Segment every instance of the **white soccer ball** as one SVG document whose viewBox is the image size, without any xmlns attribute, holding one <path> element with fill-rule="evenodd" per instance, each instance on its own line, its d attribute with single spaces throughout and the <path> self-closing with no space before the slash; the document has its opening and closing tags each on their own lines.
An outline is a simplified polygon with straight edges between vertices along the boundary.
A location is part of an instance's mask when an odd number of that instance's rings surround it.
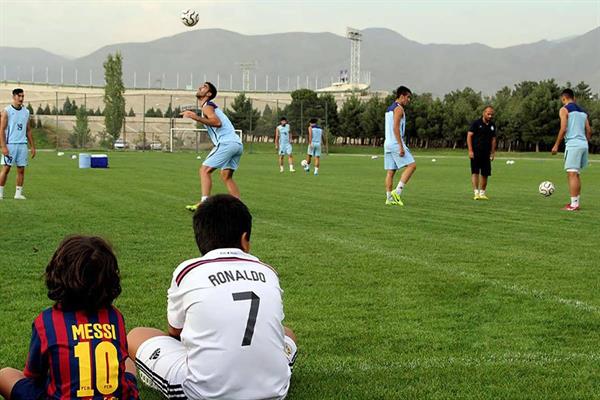
<svg viewBox="0 0 600 400">
<path fill-rule="evenodd" d="M 201 160 L 203 158 L 201 156 L 197 156 L 196 158 L 197 160 Z"/>
<path fill-rule="evenodd" d="M 181 15 L 181 19 L 184 25 L 191 27 L 195 26 L 199 21 L 199 14 L 198 12 L 193 10 L 188 9 L 183 11 Z"/>
<path fill-rule="evenodd" d="M 370 159 L 374 160 L 380 158 L 378 156 L 374 155 L 370 157 L 372 158 Z"/>
<path fill-rule="evenodd" d="M 555 187 L 552 182 L 548 181 L 543 181 L 539 186 L 539 192 L 542 196 L 546 197 L 550 196 L 554 193 L 555 189 Z"/>
<path fill-rule="evenodd" d="M 436 162 L 438 161 L 434 158 L 435 159 L 430 160 L 435 163 Z"/>
<path fill-rule="evenodd" d="M 302 167 L 306 167 L 308 165 L 306 160 L 304 159 L 301 161 L 301 165 Z"/>
<path fill-rule="evenodd" d="M 72 155 L 71 158 L 73 159 L 77 159 L 77 155 Z"/>
<path fill-rule="evenodd" d="M 57 156 L 61 157 L 59 156 L 64 156 L 64 152 L 59 152 L 58 151 Z"/>
</svg>

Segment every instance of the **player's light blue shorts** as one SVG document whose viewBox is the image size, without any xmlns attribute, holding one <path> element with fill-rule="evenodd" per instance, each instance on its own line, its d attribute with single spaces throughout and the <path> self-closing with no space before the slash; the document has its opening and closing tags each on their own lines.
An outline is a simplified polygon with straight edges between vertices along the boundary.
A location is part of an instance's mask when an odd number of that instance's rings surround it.
<svg viewBox="0 0 600 400">
<path fill-rule="evenodd" d="M 399 151 L 400 151 L 399 146 L 395 146 L 388 151 L 386 150 L 384 154 L 384 170 L 397 170 L 402 168 L 410 164 L 415 162 L 414 158 L 411 153 L 408 147 L 404 146 L 405 153 L 403 157 L 400 156 Z"/>
<path fill-rule="evenodd" d="M 309 155 L 315 157 L 320 157 L 321 155 L 321 144 L 319 143 L 312 143 L 308 146 L 307 153 Z"/>
<path fill-rule="evenodd" d="M 291 155 L 292 153 L 292 145 L 289 143 L 280 145 L 279 148 L 279 154 L 280 156 L 287 155 Z"/>
<path fill-rule="evenodd" d="M 577 172 L 584 168 L 588 165 L 588 147 L 566 147 L 564 157 L 564 169 L 568 171 L 571 170 L 576 170 Z"/>
<path fill-rule="evenodd" d="M 238 167 L 243 151 L 243 146 L 241 143 L 233 142 L 227 142 L 223 143 L 220 143 L 216 146 L 213 149 L 209 154 L 203 163 L 203 165 L 213 168 L 236 170 Z"/>
<path fill-rule="evenodd" d="M 5 165 L 21 167 L 26 167 L 28 164 L 28 148 L 27 144 L 6 144 L 9 151 L 9 157 L 1 156 L 0 165 Z"/>
</svg>

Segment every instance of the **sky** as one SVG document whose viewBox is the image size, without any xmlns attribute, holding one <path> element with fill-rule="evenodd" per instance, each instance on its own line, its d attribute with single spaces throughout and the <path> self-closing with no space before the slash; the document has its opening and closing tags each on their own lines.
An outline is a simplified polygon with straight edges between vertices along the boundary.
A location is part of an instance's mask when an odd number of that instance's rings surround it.
<svg viewBox="0 0 600 400">
<path fill-rule="evenodd" d="M 410 39 L 423 43 L 439 43 L 460 44 L 478 42 L 493 47 L 505 47 L 547 39 L 554 40 L 582 34 L 600 26 L 600 0 L 384 0 L 186 0 L 0 0 L 0 46 L 19 47 L 37 47 L 66 57 L 78 57 L 86 55 L 105 45 L 126 42 L 143 42 L 177 34 L 189 29 L 180 22 L 181 10 L 194 9 L 200 13 L 200 23 L 192 29 L 220 28 L 250 35 L 296 31 L 315 32 L 330 32 L 344 36 L 347 25 L 358 29 L 380 27 L 392 29 Z"/>
</svg>

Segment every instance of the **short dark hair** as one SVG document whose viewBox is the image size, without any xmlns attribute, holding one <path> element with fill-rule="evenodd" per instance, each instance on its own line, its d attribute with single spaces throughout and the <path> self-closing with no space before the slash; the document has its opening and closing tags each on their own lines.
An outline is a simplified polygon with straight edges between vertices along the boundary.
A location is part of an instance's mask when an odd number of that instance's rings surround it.
<svg viewBox="0 0 600 400">
<path fill-rule="evenodd" d="M 284 116 L 280 118 L 280 121 L 285 121 L 283 120 L 287 121 L 287 118 Z"/>
<path fill-rule="evenodd" d="M 214 99 L 217 95 L 218 92 L 216 87 L 210 82 L 209 83 L 208 81 L 204 83 L 207 84 L 209 88 L 210 93 L 211 91 L 211 97 L 210 95 L 209 101 Z"/>
<path fill-rule="evenodd" d="M 244 232 L 247 234 L 247 239 L 250 240 L 252 221 L 252 217 L 246 205 L 240 200 L 233 196 L 224 194 L 208 197 L 198 208 L 193 217 L 193 225 L 196 242 L 201 253 L 205 254 L 213 250 L 221 248 L 241 248 L 241 238 Z"/>
<path fill-rule="evenodd" d="M 400 86 L 395 90 L 394 95 L 398 98 L 401 96 L 412 94 L 412 92 L 408 87 L 404 86 Z"/>
<path fill-rule="evenodd" d="M 482 111 L 482 112 L 488 110 L 486 109 L 490 109 L 494 110 L 494 107 L 493 106 L 488 104 L 489 105 L 485 105 Z"/>
<path fill-rule="evenodd" d="M 311 118 L 309 122 L 310 123 L 314 123 L 315 125 L 318 121 L 317 118 Z"/>
<path fill-rule="evenodd" d="M 14 96 L 25 92 L 24 91 L 22 88 L 16 88 L 12 91 L 12 95 Z"/>
<path fill-rule="evenodd" d="M 109 243 L 100 237 L 75 235 L 65 238 L 58 247 L 46 268 L 45 279 L 49 298 L 66 311 L 84 310 L 90 312 L 109 307 L 121 292 L 120 275 L 117 260 Z"/>
<path fill-rule="evenodd" d="M 569 88 L 565 88 L 561 93 L 561 97 L 564 96 L 570 99 L 574 99 L 575 96 L 573 90 Z"/>
</svg>

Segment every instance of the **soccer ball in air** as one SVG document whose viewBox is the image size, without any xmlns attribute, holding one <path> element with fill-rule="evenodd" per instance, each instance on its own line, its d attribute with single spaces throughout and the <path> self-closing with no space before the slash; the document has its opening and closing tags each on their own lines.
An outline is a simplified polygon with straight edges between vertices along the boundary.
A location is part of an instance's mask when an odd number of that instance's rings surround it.
<svg viewBox="0 0 600 400">
<path fill-rule="evenodd" d="M 308 164 L 306 160 L 302 160 L 301 162 L 301 166 L 305 168 Z"/>
<path fill-rule="evenodd" d="M 555 187 L 552 182 L 548 181 L 543 181 L 539 186 L 539 192 L 542 196 L 547 197 L 552 195 L 555 189 Z"/>
<path fill-rule="evenodd" d="M 199 13 L 196 11 L 188 9 L 183 11 L 181 17 L 183 24 L 189 27 L 191 27 L 197 24 L 199 20 Z"/>
</svg>

